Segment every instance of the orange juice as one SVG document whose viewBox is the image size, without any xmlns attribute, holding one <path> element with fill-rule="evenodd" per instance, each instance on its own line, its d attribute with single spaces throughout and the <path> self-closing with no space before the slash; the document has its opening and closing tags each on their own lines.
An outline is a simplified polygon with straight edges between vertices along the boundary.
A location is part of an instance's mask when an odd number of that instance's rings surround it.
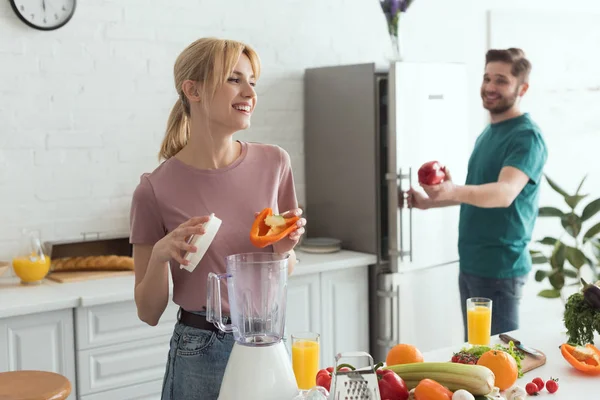
<svg viewBox="0 0 600 400">
<path fill-rule="evenodd" d="M 15 257 L 12 262 L 15 273 L 24 283 L 28 283 L 41 281 L 49 272 L 51 261 L 48 256 L 41 258 L 36 255 L 33 255 L 29 257 Z"/>
<path fill-rule="evenodd" d="M 293 369 L 299 389 L 304 390 L 308 390 L 316 385 L 316 377 L 319 367 L 319 343 L 315 341 L 305 341 L 303 340 L 293 343 L 292 348 L 292 361 Z"/>
<path fill-rule="evenodd" d="M 483 306 L 476 306 L 467 310 L 468 332 L 468 343 L 472 345 L 489 345 L 491 334 L 491 308 Z"/>
</svg>

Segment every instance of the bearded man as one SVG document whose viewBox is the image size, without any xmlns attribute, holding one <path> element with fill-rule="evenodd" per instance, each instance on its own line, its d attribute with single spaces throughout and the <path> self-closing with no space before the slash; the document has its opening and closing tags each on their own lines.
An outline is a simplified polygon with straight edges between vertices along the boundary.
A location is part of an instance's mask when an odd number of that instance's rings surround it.
<svg viewBox="0 0 600 400">
<path fill-rule="evenodd" d="M 540 129 L 528 113 L 521 112 L 519 102 L 528 90 L 531 65 L 520 48 L 488 50 L 486 57 L 481 93 L 484 108 L 489 111 L 490 122 L 476 140 L 468 165 L 468 172 L 465 185 L 459 185 L 453 182 L 447 169 L 447 180 L 440 184 L 432 186 L 422 185 L 426 195 L 411 188 L 409 192 L 409 206 L 420 209 L 460 205 L 459 241 L 458 245 L 460 260 L 459 285 L 464 328 L 467 333 L 466 298 L 481 297 L 492 299 L 492 314 L 491 335 L 519 329 L 519 308 L 524 286 L 532 268 L 532 263 L 528 247 L 539 209 L 538 200 L 543 171 L 548 155 L 547 148 Z"/>
</svg>

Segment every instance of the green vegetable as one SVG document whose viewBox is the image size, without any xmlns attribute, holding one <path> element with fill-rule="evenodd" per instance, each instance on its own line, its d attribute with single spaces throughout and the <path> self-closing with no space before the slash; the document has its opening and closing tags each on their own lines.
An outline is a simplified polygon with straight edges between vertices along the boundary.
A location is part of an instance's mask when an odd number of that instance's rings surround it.
<svg viewBox="0 0 600 400">
<path fill-rule="evenodd" d="M 525 357 L 524 353 L 518 350 L 514 345 L 514 343 L 510 340 L 508 347 L 504 346 L 500 344 L 497 344 L 492 347 L 484 346 L 474 346 L 470 348 L 464 348 L 460 351 L 471 354 L 479 359 L 483 354 L 490 350 L 499 350 L 504 351 L 510 355 L 514 358 L 517 364 L 518 369 L 519 377 L 523 377 L 522 366 L 522 361 Z"/>
<path fill-rule="evenodd" d="M 594 330 L 600 334 L 600 311 L 590 306 L 585 299 L 583 294 L 578 292 L 571 295 L 566 302 L 564 314 L 564 322 L 569 337 L 567 343 L 581 346 L 594 343 Z"/>
</svg>

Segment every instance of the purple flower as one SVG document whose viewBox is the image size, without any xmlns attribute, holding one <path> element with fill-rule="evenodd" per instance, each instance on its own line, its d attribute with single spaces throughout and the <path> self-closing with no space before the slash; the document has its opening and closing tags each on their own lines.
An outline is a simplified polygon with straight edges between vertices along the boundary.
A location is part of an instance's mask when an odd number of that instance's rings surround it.
<svg viewBox="0 0 600 400">
<path fill-rule="evenodd" d="M 396 36 L 398 32 L 397 27 L 399 19 L 401 13 L 406 12 L 414 0 L 380 0 L 380 5 L 385 16 L 388 27 L 388 30 L 391 35 Z"/>
</svg>

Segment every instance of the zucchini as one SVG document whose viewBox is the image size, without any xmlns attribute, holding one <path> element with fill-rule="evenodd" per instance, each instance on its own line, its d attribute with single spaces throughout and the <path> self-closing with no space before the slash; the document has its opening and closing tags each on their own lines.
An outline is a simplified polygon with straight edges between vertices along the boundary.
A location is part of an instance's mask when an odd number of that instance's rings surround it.
<svg viewBox="0 0 600 400">
<path fill-rule="evenodd" d="M 421 362 L 419 363 L 413 363 L 387 366 L 382 368 L 392 370 L 397 374 L 405 381 L 406 385 L 409 390 L 417 386 L 422 379 L 432 379 L 446 387 L 453 392 L 460 389 L 466 390 L 475 396 L 482 395 L 486 395 L 492 392 L 495 382 L 495 374 L 488 368 L 483 366 L 446 362 Z"/>
</svg>

